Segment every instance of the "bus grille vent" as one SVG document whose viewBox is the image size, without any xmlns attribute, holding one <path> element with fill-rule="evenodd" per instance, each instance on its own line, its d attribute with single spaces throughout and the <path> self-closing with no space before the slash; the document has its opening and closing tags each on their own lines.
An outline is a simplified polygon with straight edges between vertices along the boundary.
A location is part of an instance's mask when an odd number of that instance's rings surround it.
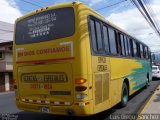
<svg viewBox="0 0 160 120">
<path fill-rule="evenodd" d="M 95 95 L 95 104 L 98 104 L 103 102 L 104 101 L 108 100 L 109 98 L 109 74 L 108 73 L 104 73 L 102 74 L 95 74 L 95 90 L 96 88 Z"/>
</svg>

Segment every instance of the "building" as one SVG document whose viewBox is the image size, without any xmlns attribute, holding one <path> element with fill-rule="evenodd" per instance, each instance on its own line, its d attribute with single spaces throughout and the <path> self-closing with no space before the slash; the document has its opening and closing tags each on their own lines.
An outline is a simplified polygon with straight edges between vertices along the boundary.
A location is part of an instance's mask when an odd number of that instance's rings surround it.
<svg viewBox="0 0 160 120">
<path fill-rule="evenodd" d="M 11 44 L 13 44 L 12 40 L 13 42 L 13 31 L 14 25 L 9 23 L 1 22 L 0 23 L 0 92 L 8 91 L 13 90 L 13 72 L 12 55 L 12 49 L 13 45 Z"/>
</svg>

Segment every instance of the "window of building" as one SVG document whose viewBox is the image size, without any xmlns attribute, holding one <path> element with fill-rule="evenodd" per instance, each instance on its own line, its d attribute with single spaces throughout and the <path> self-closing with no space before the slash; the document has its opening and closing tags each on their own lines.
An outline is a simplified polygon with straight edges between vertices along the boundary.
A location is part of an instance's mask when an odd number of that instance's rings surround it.
<svg viewBox="0 0 160 120">
<path fill-rule="evenodd" d="M 3 59 L 3 52 L 0 52 L 0 59 Z"/>
<path fill-rule="evenodd" d="M 115 32 L 112 28 L 108 27 L 108 33 L 109 37 L 110 49 L 111 54 L 115 54 L 113 55 L 117 54 L 116 40 Z"/>
</svg>

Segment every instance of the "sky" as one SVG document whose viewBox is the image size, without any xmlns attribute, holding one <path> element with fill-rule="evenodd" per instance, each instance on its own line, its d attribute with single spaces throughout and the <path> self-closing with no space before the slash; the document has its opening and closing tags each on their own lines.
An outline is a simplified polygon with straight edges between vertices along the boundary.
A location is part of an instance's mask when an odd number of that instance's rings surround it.
<svg viewBox="0 0 160 120">
<path fill-rule="evenodd" d="M 145 43 L 150 47 L 152 51 L 160 51 L 160 38 L 155 32 L 149 25 L 140 13 L 136 7 L 132 4 L 130 0 L 75 0 L 82 2 L 86 4 L 95 10 L 104 17 L 111 22 L 115 24 L 121 28 L 125 31 L 126 31 L 131 35 L 135 37 L 141 41 Z M 37 6 L 42 6 L 44 7 L 60 3 L 71 1 L 74 1 L 72 0 L 0 0 L 0 21 L 3 21 L 14 24 L 14 21 L 19 17 L 31 11 L 35 10 L 39 8 L 41 8 Z M 157 22 L 159 27 L 160 27 L 160 0 L 148 0 L 150 4 L 154 14 L 153 18 L 154 17 L 155 18 Z M 30 4 L 23 1 L 25 1 L 30 2 L 34 4 Z"/>
</svg>

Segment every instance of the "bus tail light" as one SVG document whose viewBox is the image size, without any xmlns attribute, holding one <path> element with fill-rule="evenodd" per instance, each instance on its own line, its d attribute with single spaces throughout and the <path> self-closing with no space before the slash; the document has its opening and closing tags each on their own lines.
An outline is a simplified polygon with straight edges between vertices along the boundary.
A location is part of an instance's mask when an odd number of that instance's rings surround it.
<svg viewBox="0 0 160 120">
<path fill-rule="evenodd" d="M 14 78 L 13 82 L 14 86 L 16 84 L 16 80 Z"/>
<path fill-rule="evenodd" d="M 13 80 L 14 89 L 18 89 L 17 88 L 16 80 Z"/>
<path fill-rule="evenodd" d="M 79 92 L 84 91 L 88 88 L 84 86 L 78 86 L 74 89 Z"/>
<path fill-rule="evenodd" d="M 87 95 L 87 94 L 76 94 L 76 98 L 79 99 L 83 99 L 88 96 Z"/>
<path fill-rule="evenodd" d="M 82 84 L 86 82 L 86 79 L 80 78 L 82 79 L 76 79 L 75 82 L 77 84 Z"/>
<path fill-rule="evenodd" d="M 16 101 L 19 101 L 19 97 L 16 97 Z"/>
</svg>

